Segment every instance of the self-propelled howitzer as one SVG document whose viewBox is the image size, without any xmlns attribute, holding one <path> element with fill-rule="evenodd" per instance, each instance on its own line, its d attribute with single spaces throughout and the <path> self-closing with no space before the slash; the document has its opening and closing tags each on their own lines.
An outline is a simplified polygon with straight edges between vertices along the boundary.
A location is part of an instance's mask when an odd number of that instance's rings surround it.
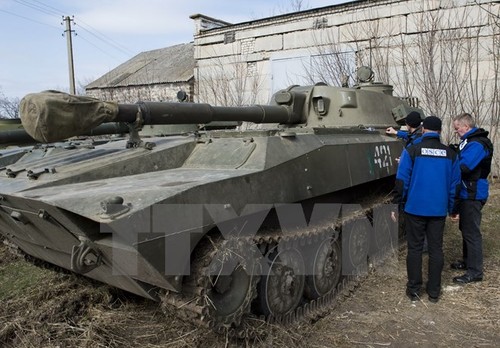
<svg viewBox="0 0 500 348">
<path fill-rule="evenodd" d="M 25 253 L 59 266 L 154 300 L 184 312 L 184 317 L 213 327 L 239 330 L 242 319 L 255 314 L 284 321 L 312 313 L 333 299 L 342 277 L 367 264 L 368 242 L 374 240 L 365 214 L 369 214 L 372 224 L 380 223 L 369 195 L 386 194 L 392 187 L 402 143 L 384 134 L 385 127 L 392 126 L 417 106 L 393 96 L 391 86 L 367 81 L 352 88 L 338 88 L 320 84 L 306 87 L 294 86 L 275 94 L 270 104 L 250 107 L 217 107 L 204 104 L 142 102 L 135 104 L 118 104 L 52 92 L 26 96 L 22 103 L 21 115 L 25 129 L 38 141 L 56 141 L 85 131 L 105 122 L 126 122 L 133 130 L 147 124 L 205 123 L 212 121 L 244 121 L 269 124 L 248 129 L 201 131 L 185 134 L 143 139 L 133 132 L 129 141 L 117 141 L 86 149 L 66 149 L 28 160 L 20 160 L 0 170 L 0 232 Z M 347 215 L 350 222 L 359 218 L 364 222 L 356 227 L 339 222 Z M 338 203 L 360 203 L 362 198 L 365 205 L 340 209 Z"/>
</svg>

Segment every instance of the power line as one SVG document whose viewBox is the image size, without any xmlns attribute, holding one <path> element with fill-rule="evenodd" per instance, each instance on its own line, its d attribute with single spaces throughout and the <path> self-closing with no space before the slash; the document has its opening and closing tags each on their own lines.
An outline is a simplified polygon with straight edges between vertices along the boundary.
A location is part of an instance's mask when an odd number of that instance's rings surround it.
<svg viewBox="0 0 500 348">
<path fill-rule="evenodd" d="M 94 40 L 90 40 L 80 33 L 76 34 L 72 29 L 66 29 L 65 33 L 68 41 L 73 31 L 76 38 L 82 39 L 99 51 L 118 61 L 121 60 L 109 51 L 110 46 L 128 58 L 136 54 L 133 51 L 111 39 L 80 19 L 78 19 L 78 23 L 74 22 L 75 27 L 77 24 L 81 30 L 88 33 L 91 37 L 96 39 L 105 44 L 105 48 L 99 47 L 100 46 L 93 42 Z M 61 15 L 62 11 L 54 7 L 45 4 L 37 0 L 13 0 L 18 4 L 52 17 L 52 16 L 65 19 L 65 15 Z M 23 19 L 31 22 L 50 27 L 59 30 L 61 29 L 52 25 L 6 10 L 0 9 L 0 11 Z M 75 76 L 71 77 L 72 73 L 70 72 L 70 81 Z M 71 64 L 70 65 L 70 71 L 72 69 Z M 71 56 L 72 54 L 72 47 L 71 49 Z"/>
<path fill-rule="evenodd" d="M 32 19 L 6 10 L 0 9 L 0 11 L 26 20 L 39 24 L 47 26 L 55 29 L 60 30 L 60 28 L 53 26 L 49 24 L 38 21 Z"/>
<path fill-rule="evenodd" d="M 76 35 L 75 31 L 71 29 L 71 21 L 75 25 L 77 24 L 67 16 L 61 15 L 59 10 L 53 7 L 44 4 L 36 0 L 14 0 L 14 2 L 31 10 L 24 10 L 18 6 L 17 10 L 25 15 L 21 15 L 7 10 L 0 9 L 0 11 L 9 15 L 21 18 L 34 23 L 47 26 L 60 31 L 61 29 L 49 24 L 30 18 L 31 17 L 38 17 L 42 19 L 51 17 L 63 18 L 63 22 L 66 22 L 66 29 L 63 36 L 66 36 L 68 49 L 68 57 L 70 85 L 70 93 L 76 94 L 73 58 L 72 36 L 82 39 L 97 49 L 115 60 L 121 60 L 111 53 L 109 49 L 111 47 L 119 51 L 129 59 L 134 53 L 125 47 L 118 44 L 111 39 L 84 22 L 79 20 L 80 23 L 79 28 L 98 40 L 105 44 L 104 49 L 85 38 L 85 35 Z M 42 13 L 37 15 L 35 12 Z"/>
<path fill-rule="evenodd" d="M 40 5 L 53 10 L 55 14 L 60 15 L 61 15 L 62 11 L 51 6 L 43 3 L 37 0 L 31 0 L 33 1 L 40 4 Z"/>
<path fill-rule="evenodd" d="M 134 55 L 134 52 L 130 51 L 129 49 L 106 36 L 95 29 L 81 20 L 82 19 L 77 19 L 78 23 L 75 22 L 75 25 L 79 25 L 81 29 L 87 32 L 94 37 L 108 45 L 109 45 L 120 51 L 128 56 Z M 89 29 L 85 28 L 88 27 Z M 83 24 L 78 24 L 81 23 Z"/>
<path fill-rule="evenodd" d="M 13 0 L 17 3 L 30 8 L 36 10 L 45 14 L 56 16 L 60 16 L 61 12 L 57 10 L 53 10 L 52 8 L 47 8 L 25 0 Z"/>
<path fill-rule="evenodd" d="M 81 30 L 85 31 L 98 40 L 104 43 L 108 47 L 112 47 L 128 57 L 132 56 L 136 54 L 126 47 L 118 43 L 100 32 L 85 22 L 78 18 L 78 23 L 73 23 L 80 26 Z M 61 13 L 63 12 L 56 8 L 43 3 L 37 0 L 13 0 L 19 4 L 40 12 L 48 15 L 60 17 L 65 17 Z M 40 24 L 45 25 L 49 25 L 5 10 L 0 10 L 6 13 Z M 102 49 L 98 48 L 97 45 L 93 44 L 87 39 L 86 41 L 103 52 L 113 57 L 113 56 L 106 52 Z M 56 27 L 50 26 L 54 28 Z"/>
<path fill-rule="evenodd" d="M 77 39 L 81 39 L 85 41 L 89 44 L 91 45 L 100 51 L 112 58 L 117 60 L 121 60 L 120 59 L 106 51 L 102 49 L 90 41 L 80 34 L 79 34 L 75 36 Z"/>
</svg>

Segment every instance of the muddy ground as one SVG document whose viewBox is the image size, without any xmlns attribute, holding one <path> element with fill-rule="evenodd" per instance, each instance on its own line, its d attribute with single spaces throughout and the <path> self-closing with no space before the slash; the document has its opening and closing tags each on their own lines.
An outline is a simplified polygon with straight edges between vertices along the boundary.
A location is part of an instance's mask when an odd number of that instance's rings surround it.
<svg viewBox="0 0 500 348">
<path fill-rule="evenodd" d="M 495 184 L 492 190 L 492 197 L 484 208 L 483 225 L 485 260 L 485 278 L 483 282 L 460 286 L 451 283 L 452 277 L 462 273 L 448 269 L 449 263 L 461 257 L 461 240 L 457 225 L 448 220 L 445 235 L 445 269 L 443 273 L 443 294 L 438 304 L 430 303 L 425 295 L 419 302 L 411 303 L 404 293 L 406 279 L 405 248 L 401 248 L 399 255 L 388 260 L 385 264 L 373 269 L 347 297 L 343 298 L 323 316 L 313 321 L 303 321 L 287 327 L 262 323 L 258 336 L 244 340 L 236 340 L 183 322 L 172 316 L 164 315 L 157 303 L 142 299 L 75 275 L 37 267 L 10 253 L 4 245 L 0 243 L 0 346 L 5 347 L 237 347 L 474 347 L 498 347 L 500 340 L 500 184 Z"/>
</svg>

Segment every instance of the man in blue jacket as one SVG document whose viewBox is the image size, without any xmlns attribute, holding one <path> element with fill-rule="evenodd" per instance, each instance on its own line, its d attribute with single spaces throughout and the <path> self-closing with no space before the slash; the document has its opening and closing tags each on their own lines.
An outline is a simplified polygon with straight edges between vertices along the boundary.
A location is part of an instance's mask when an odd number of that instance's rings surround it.
<svg viewBox="0 0 500 348">
<path fill-rule="evenodd" d="M 422 119 L 420 113 L 415 111 L 411 111 L 405 119 L 406 126 L 407 124 L 408 131 L 400 130 L 396 130 L 392 127 L 386 128 L 386 134 L 391 135 L 395 135 L 399 138 L 405 141 L 405 147 L 411 146 L 412 144 L 416 143 L 422 134 L 421 123 L 422 125 Z"/>
<path fill-rule="evenodd" d="M 423 120 L 423 134 L 419 143 L 404 149 L 400 161 L 396 177 L 395 195 L 395 202 L 404 205 L 406 234 L 408 247 L 407 256 L 407 272 L 408 278 L 406 294 L 413 301 L 418 300 L 422 286 L 422 254 L 425 236 L 428 242 L 429 261 L 427 289 L 429 301 L 434 302 L 438 301 L 441 289 L 441 277 L 444 261 L 442 246 L 446 215 L 454 212 L 458 191 L 460 187 L 460 170 L 458 156 L 455 151 L 440 142 L 441 120 L 434 116 L 429 116 Z"/>
<path fill-rule="evenodd" d="M 451 267 L 455 269 L 466 269 L 466 274 L 452 278 L 455 283 L 464 284 L 483 280 L 483 265 L 482 238 L 480 227 L 482 215 L 481 211 L 488 197 L 489 184 L 487 178 L 490 172 L 493 153 L 493 145 L 487 137 L 489 133 L 483 129 L 475 127 L 475 121 L 470 114 L 464 113 L 454 118 L 454 127 L 461 140 L 459 147 L 459 157 L 462 180 L 461 190 L 459 195 L 458 214 L 453 215 L 451 220 L 459 220 L 459 228 L 462 232 L 463 242 L 463 260 L 452 263 Z"/>
</svg>

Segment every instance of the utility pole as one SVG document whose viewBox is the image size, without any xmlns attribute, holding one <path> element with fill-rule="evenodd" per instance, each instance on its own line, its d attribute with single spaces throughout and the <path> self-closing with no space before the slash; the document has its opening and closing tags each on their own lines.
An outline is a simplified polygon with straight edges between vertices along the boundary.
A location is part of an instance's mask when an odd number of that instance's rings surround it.
<svg viewBox="0 0 500 348">
<path fill-rule="evenodd" d="M 68 59 L 69 71 L 70 93 L 71 94 L 76 94 L 75 82 L 74 73 L 73 54 L 72 43 L 72 38 L 71 21 L 74 21 L 69 16 L 63 17 L 63 21 L 64 20 L 66 24 L 66 28 L 65 33 L 67 40 Z"/>
</svg>

